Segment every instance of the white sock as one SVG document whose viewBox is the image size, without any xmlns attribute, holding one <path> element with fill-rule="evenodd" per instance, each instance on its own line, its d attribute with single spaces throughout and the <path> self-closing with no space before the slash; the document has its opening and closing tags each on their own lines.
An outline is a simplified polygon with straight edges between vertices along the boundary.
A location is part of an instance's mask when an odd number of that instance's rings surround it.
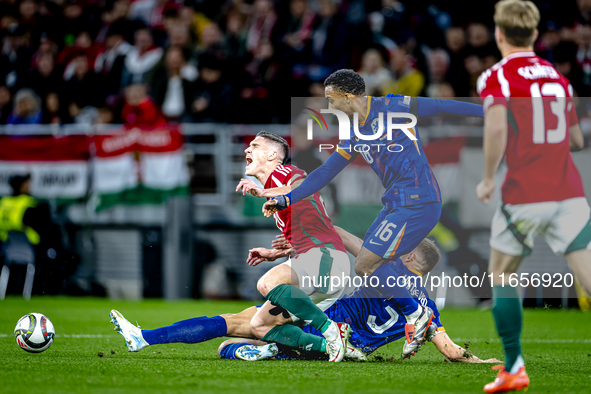
<svg viewBox="0 0 591 394">
<path fill-rule="evenodd" d="M 511 369 L 509 372 L 510 374 L 514 374 L 518 372 L 521 367 L 524 366 L 524 361 L 521 355 L 519 355 L 516 360 Z"/>
<path fill-rule="evenodd" d="M 338 333 L 336 325 L 331 321 L 330 325 L 329 326 L 322 334 L 327 340 L 332 341 L 333 341 L 338 337 L 339 333 Z"/>
<path fill-rule="evenodd" d="M 423 310 L 422 306 L 419 303 L 417 310 L 411 314 L 407 316 L 405 316 L 407 321 L 407 324 L 414 324 L 414 322 L 418 319 L 421 314 Z"/>
</svg>

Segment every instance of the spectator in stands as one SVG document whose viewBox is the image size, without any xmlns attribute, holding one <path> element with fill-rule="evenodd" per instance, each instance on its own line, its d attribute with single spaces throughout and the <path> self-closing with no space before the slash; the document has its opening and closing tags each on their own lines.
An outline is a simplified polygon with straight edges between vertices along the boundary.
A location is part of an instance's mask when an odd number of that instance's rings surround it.
<svg viewBox="0 0 591 394">
<path fill-rule="evenodd" d="M 72 118 L 76 118 L 82 109 L 88 106 L 103 106 L 105 101 L 103 85 L 98 77 L 90 67 L 88 58 L 84 55 L 80 55 L 73 59 L 74 70 L 71 79 L 66 82 L 64 90 L 62 91 L 65 96 L 69 113 Z"/>
<path fill-rule="evenodd" d="M 42 121 L 43 124 L 64 124 L 71 123 L 72 119 L 68 112 L 67 108 L 61 103 L 60 96 L 55 92 L 51 92 L 46 95 Z"/>
<path fill-rule="evenodd" d="M 460 27 L 450 27 L 445 32 L 445 36 L 447 49 L 450 59 L 449 69 L 447 75 L 447 79 L 454 87 L 459 97 L 467 97 L 470 93 L 470 89 L 469 76 L 464 65 L 464 61 L 468 53 L 466 46 L 465 31 Z"/>
<path fill-rule="evenodd" d="M 25 37 L 25 31 L 21 28 L 15 26 L 11 26 L 5 39 L 1 49 L 0 64 L 0 77 L 7 86 L 12 89 L 17 87 L 22 81 L 21 80 L 29 67 L 31 58 L 31 50 Z"/>
<path fill-rule="evenodd" d="M 124 68 L 122 79 L 122 86 L 124 87 L 133 84 L 141 84 L 148 81 L 151 73 L 161 59 L 163 54 L 162 48 L 155 47 L 153 37 L 151 31 L 147 28 L 141 28 L 135 32 L 135 38 L 134 47 L 130 49 L 125 59 Z"/>
<path fill-rule="evenodd" d="M 561 42 L 553 49 L 553 63 L 557 70 L 569 79 L 576 95 L 580 97 L 589 97 L 591 90 L 583 81 L 583 73 L 576 60 L 577 46 L 571 42 Z"/>
<path fill-rule="evenodd" d="M 337 12 L 337 5 L 335 0 L 321 0 L 318 2 L 319 8 L 318 17 L 314 19 L 311 37 L 308 43 L 310 58 L 310 66 L 308 72 L 308 77 L 313 81 L 322 81 L 332 73 L 338 69 L 345 67 L 348 61 L 346 43 L 343 38 L 346 34 L 346 26 L 343 16 Z"/>
<path fill-rule="evenodd" d="M 277 15 L 274 8 L 273 2 L 270 0 L 255 0 L 253 6 L 253 12 L 247 26 L 247 50 L 252 53 L 257 49 L 261 42 L 269 41 L 271 38 L 271 34 L 277 20 Z"/>
<path fill-rule="evenodd" d="M 226 22 L 226 38 L 229 58 L 244 64 L 244 59 L 247 52 L 246 46 L 247 40 L 247 32 L 245 28 L 246 18 L 244 15 L 236 11 L 229 12 Z"/>
<path fill-rule="evenodd" d="M 126 56 L 132 48 L 130 44 L 125 41 L 123 36 L 124 26 L 119 23 L 113 23 L 110 27 L 105 37 L 104 47 L 98 54 L 94 63 L 94 71 L 100 78 L 106 97 L 106 101 L 108 105 L 113 106 L 118 100 L 121 88 L 121 80 Z"/>
<path fill-rule="evenodd" d="M 146 86 L 142 84 L 135 84 L 125 88 L 125 103 L 121 115 L 124 123 L 127 128 L 139 127 L 142 128 L 148 128 L 161 127 L 166 125 L 166 121 L 152 99 L 148 96 Z"/>
<path fill-rule="evenodd" d="M 201 122 L 231 122 L 233 115 L 231 109 L 234 103 L 234 97 L 235 93 L 231 84 L 227 82 L 224 73 L 224 64 L 222 60 L 207 52 L 199 58 L 198 66 L 199 70 L 199 76 L 197 80 L 193 97 L 192 110 L 192 116 L 194 121 Z"/>
<path fill-rule="evenodd" d="M 222 49 L 223 52 L 224 44 L 224 37 L 222 32 L 220 28 L 217 24 L 212 22 L 206 25 L 203 29 L 202 34 L 200 38 L 200 42 L 198 46 L 194 56 L 198 57 L 204 53 L 209 52 L 216 50 Z"/>
<path fill-rule="evenodd" d="M 56 57 L 57 53 L 57 45 L 54 40 L 54 39 L 50 37 L 48 33 L 42 33 L 40 37 L 40 42 L 39 46 L 37 50 L 33 55 L 31 61 L 31 68 L 37 68 L 39 60 L 45 56 L 48 55 L 52 57 L 52 61 Z"/>
<path fill-rule="evenodd" d="M 0 85 L 0 125 L 5 125 L 12 111 L 12 102 L 11 93 L 9 89 L 6 85 Z"/>
<path fill-rule="evenodd" d="M 164 64 L 156 70 L 151 86 L 151 92 L 156 104 L 162 108 L 163 115 L 170 121 L 190 121 L 189 114 L 192 102 L 192 98 L 193 84 L 197 78 L 197 70 L 191 65 L 187 63 L 187 54 L 179 47 L 170 47 L 166 53 Z"/>
<path fill-rule="evenodd" d="M 429 52 L 427 56 L 429 73 L 429 85 L 439 85 L 446 82 L 447 73 L 449 69 L 450 60 L 448 55 L 446 51 L 440 48 L 438 48 Z M 428 86 L 427 90 L 430 88 Z"/>
<path fill-rule="evenodd" d="M 289 11 L 288 15 L 279 16 L 279 19 L 273 31 L 273 40 L 276 44 L 276 47 L 282 57 L 289 60 L 291 64 L 300 63 L 304 61 L 302 57 L 305 49 L 306 43 L 310 37 L 312 32 L 312 27 L 315 17 L 306 0 L 290 0 Z"/>
<path fill-rule="evenodd" d="M 23 82 L 23 86 L 33 89 L 39 96 L 42 102 L 44 102 L 49 92 L 56 92 L 61 90 L 63 82 L 61 77 L 55 69 L 54 64 L 54 57 L 50 54 L 43 54 L 38 60 L 36 68 L 28 73 L 27 74 L 25 79 Z"/>
<path fill-rule="evenodd" d="M 40 124 L 42 119 L 41 107 L 41 103 L 39 98 L 32 89 L 26 88 L 21 88 L 16 94 L 14 100 L 14 110 L 8 119 L 7 124 L 13 124 L 17 125 L 22 124 Z"/>
<path fill-rule="evenodd" d="M 393 81 L 390 83 L 384 86 L 383 93 L 384 95 L 390 93 L 397 94 L 401 94 L 409 96 L 419 96 L 425 87 L 425 79 L 424 75 L 413 67 L 413 59 L 407 54 L 405 49 L 399 46 L 391 52 L 390 63 L 390 67 L 393 77 Z"/>
<path fill-rule="evenodd" d="M 370 95 L 380 96 L 385 85 L 389 84 L 392 79 L 390 72 L 384 65 L 384 61 L 380 52 L 376 49 L 369 49 L 364 54 L 362 60 L 362 65 L 359 73 L 364 79 L 366 86 L 366 92 Z"/>
<path fill-rule="evenodd" d="M 583 84 L 588 87 L 591 87 L 591 25 L 579 25 L 576 29 L 576 42 L 578 46 L 576 54 L 576 58 L 577 62 L 583 73 Z"/>
</svg>

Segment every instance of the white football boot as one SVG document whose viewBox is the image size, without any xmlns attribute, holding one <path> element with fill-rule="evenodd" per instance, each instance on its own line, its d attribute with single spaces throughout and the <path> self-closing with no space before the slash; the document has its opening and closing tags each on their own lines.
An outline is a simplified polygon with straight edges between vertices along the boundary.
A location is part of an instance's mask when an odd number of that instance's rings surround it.
<svg viewBox="0 0 591 394">
<path fill-rule="evenodd" d="M 258 361 L 268 359 L 276 356 L 279 352 L 277 345 L 274 343 L 260 346 L 250 345 L 245 345 L 238 348 L 235 352 L 235 356 L 241 360 L 250 361 Z"/>
<path fill-rule="evenodd" d="M 348 341 L 347 340 L 346 348 L 346 352 L 344 358 L 349 360 L 362 362 L 367 361 L 367 357 L 361 351 L 356 348 Z"/>
<path fill-rule="evenodd" d="M 330 326 L 323 334 L 326 340 L 326 349 L 330 362 L 340 362 L 344 358 L 347 348 L 348 337 L 349 337 L 351 331 L 350 326 L 346 323 L 341 323 L 331 322 Z"/>
<path fill-rule="evenodd" d="M 150 345 L 144 340 L 142 335 L 141 330 L 139 326 L 135 326 L 125 319 L 121 313 L 113 309 L 110 313 L 111 321 L 115 326 L 114 330 L 119 332 L 125 339 L 128 351 L 133 352 L 137 352 Z"/>
<path fill-rule="evenodd" d="M 405 326 L 405 331 L 406 339 L 403 347 L 402 358 L 409 358 L 421 349 L 422 344 L 425 342 L 425 336 L 434 316 L 433 311 L 428 307 L 419 305 L 419 309 L 416 313 L 417 317 L 411 318 L 407 317 L 407 323 Z"/>
</svg>

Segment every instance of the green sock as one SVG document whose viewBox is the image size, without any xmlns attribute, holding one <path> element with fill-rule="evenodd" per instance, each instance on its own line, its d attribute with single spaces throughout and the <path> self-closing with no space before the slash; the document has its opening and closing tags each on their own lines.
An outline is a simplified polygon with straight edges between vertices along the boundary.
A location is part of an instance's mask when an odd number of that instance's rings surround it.
<svg viewBox="0 0 591 394">
<path fill-rule="evenodd" d="M 261 340 L 268 342 L 273 342 L 292 347 L 301 348 L 310 351 L 326 352 L 326 343 L 324 338 L 312 334 L 306 333 L 300 328 L 290 324 L 285 324 L 287 325 L 276 326 L 271 329 Z"/>
<path fill-rule="evenodd" d="M 521 301 L 515 287 L 507 286 L 494 286 L 492 289 L 494 304 L 492 310 L 496 325 L 497 331 L 501 337 L 506 357 L 505 370 L 510 371 L 517 358 L 521 355 L 521 346 L 520 337 L 522 329 L 522 310 Z"/>
<path fill-rule="evenodd" d="M 267 294 L 267 299 L 274 304 L 286 309 L 301 320 L 309 323 L 312 327 L 323 332 L 329 327 L 330 321 L 323 311 L 319 309 L 301 289 L 290 285 L 283 284 L 275 287 Z"/>
</svg>

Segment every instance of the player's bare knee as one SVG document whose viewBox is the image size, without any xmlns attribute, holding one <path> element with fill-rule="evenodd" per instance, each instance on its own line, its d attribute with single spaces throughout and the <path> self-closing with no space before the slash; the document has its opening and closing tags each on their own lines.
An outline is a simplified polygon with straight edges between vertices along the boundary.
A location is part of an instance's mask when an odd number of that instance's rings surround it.
<svg viewBox="0 0 591 394">
<path fill-rule="evenodd" d="M 266 297 L 269 292 L 275 287 L 276 287 L 276 283 L 269 278 L 267 277 L 263 277 L 258 280 L 257 285 L 257 289 L 262 296 Z"/>
</svg>

